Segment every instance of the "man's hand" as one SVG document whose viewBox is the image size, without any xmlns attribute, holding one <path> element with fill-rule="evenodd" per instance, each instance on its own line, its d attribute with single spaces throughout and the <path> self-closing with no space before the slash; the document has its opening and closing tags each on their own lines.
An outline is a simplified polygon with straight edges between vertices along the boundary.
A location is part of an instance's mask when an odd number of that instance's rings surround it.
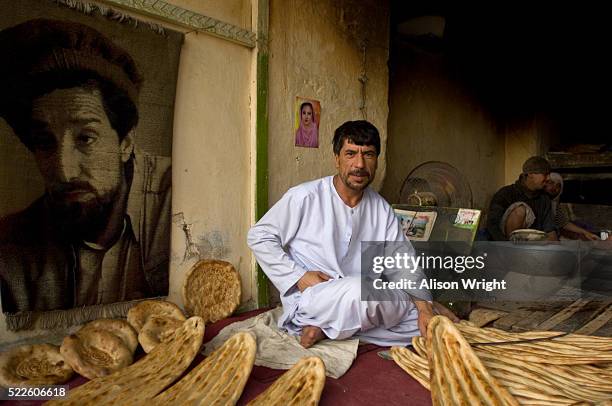
<svg viewBox="0 0 612 406">
<path fill-rule="evenodd" d="M 444 316 L 448 318 L 452 321 L 456 323 L 461 320 L 450 310 L 443 305 L 439 303 L 435 302 L 431 303 L 426 301 L 414 301 L 418 311 L 418 326 L 422 337 L 427 337 L 427 327 L 434 315 L 440 315 Z"/>
<path fill-rule="evenodd" d="M 414 302 L 417 308 L 418 312 L 418 326 L 422 337 L 427 337 L 427 327 L 429 323 L 434 315 L 433 307 L 431 302 L 420 300 L 415 300 Z"/>
<path fill-rule="evenodd" d="M 316 285 L 316 284 L 330 280 L 330 277 L 326 274 L 320 271 L 308 271 L 297 281 L 297 286 L 300 292 L 302 292 L 309 287 Z"/>
<path fill-rule="evenodd" d="M 582 235 L 588 241 L 599 241 L 600 239 L 598 236 L 586 230 L 585 229 Z"/>
<path fill-rule="evenodd" d="M 435 314 L 445 316 L 455 323 L 458 323 L 461 319 L 455 315 L 452 311 L 440 303 L 436 302 L 433 302 L 433 309 Z"/>
</svg>

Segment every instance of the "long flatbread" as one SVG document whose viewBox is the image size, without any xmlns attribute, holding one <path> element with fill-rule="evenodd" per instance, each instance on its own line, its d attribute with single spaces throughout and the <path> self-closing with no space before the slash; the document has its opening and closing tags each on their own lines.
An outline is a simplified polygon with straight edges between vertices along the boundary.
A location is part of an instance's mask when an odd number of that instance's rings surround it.
<svg viewBox="0 0 612 406">
<path fill-rule="evenodd" d="M 185 322 L 175 333 L 173 338 L 157 346 L 146 356 L 130 366 L 105 377 L 97 378 L 71 391 L 67 399 L 53 401 L 45 403 L 49 405 L 131 405 L 144 402 L 152 398 L 177 379 L 190 365 L 201 346 L 204 333 L 204 321 L 198 317 L 192 317 Z"/>
<path fill-rule="evenodd" d="M 248 406 L 317 406 L 325 383 L 325 366 L 321 359 L 317 357 L 306 357 L 297 362 L 293 367 L 274 382 L 269 388 L 254 399 L 249 402 Z"/>
<path fill-rule="evenodd" d="M 390 351 L 393 360 L 406 372 L 415 379 L 423 386 L 430 391 L 429 376 L 429 368 L 427 362 L 427 360 L 414 353 L 410 350 L 404 347 L 392 347 Z"/>
<path fill-rule="evenodd" d="M 492 376 L 454 325 L 448 318 L 441 316 L 434 316 L 428 325 L 428 337 L 427 342 L 429 357 L 431 397 L 434 405 L 469 404 L 494 405 L 507 405 L 518 406 L 517 400 Z"/>
<path fill-rule="evenodd" d="M 548 351 L 566 347 L 569 342 L 575 347 L 572 353 L 592 352 L 597 347 L 604 353 L 610 351 L 610 338 L 594 337 L 572 334 L 550 339 L 551 341 L 527 343 L 516 341 L 545 337 L 553 337 L 559 334 L 547 332 L 509 333 L 494 329 L 474 327 L 463 323 L 454 324 L 469 341 L 484 342 L 503 342 L 510 341 L 507 354 L 497 354 L 489 350 L 498 346 L 474 346 L 474 352 L 493 377 L 513 395 L 521 404 L 538 405 L 569 405 L 579 401 L 598 402 L 612 398 L 612 372 L 606 368 L 606 364 L 595 365 L 555 365 L 548 363 L 549 357 L 541 356 L 538 362 L 528 362 L 521 359 L 521 347 L 544 343 L 548 344 Z M 406 348 L 393 347 L 391 353 L 396 363 L 405 371 L 428 389 L 430 388 L 429 375 L 428 352 L 424 337 L 414 337 L 412 341 L 416 354 Z"/>
<path fill-rule="evenodd" d="M 257 347 L 255 339 L 250 333 L 241 332 L 234 335 L 195 368 L 187 375 L 169 389 L 155 397 L 149 404 L 154 405 L 201 405 L 205 406 L 212 405 L 235 405 L 243 391 L 253 366 Z"/>
</svg>

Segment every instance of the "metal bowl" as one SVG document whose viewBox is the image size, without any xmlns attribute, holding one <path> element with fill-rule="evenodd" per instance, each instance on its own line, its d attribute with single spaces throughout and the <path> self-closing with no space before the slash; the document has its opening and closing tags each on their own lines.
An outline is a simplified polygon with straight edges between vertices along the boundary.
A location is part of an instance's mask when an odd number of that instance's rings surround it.
<svg viewBox="0 0 612 406">
<path fill-rule="evenodd" d="M 545 240 L 547 236 L 545 232 L 539 230 L 531 229 L 517 229 L 512 232 L 509 239 L 511 241 L 541 241 Z"/>
</svg>

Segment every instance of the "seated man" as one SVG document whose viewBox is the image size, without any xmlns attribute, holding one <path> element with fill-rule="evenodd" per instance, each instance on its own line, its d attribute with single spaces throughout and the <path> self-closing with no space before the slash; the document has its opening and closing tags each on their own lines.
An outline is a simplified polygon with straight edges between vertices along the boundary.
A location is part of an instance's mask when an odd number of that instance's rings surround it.
<svg viewBox="0 0 612 406">
<path fill-rule="evenodd" d="M 563 189 L 563 179 L 559 173 L 554 172 L 550 174 L 549 180 L 545 185 L 544 189 L 551 199 L 552 209 L 555 226 L 559 234 L 560 234 L 564 231 L 571 236 L 584 240 L 595 241 L 600 239 L 596 235 L 581 227 L 571 222 L 567 214 L 560 206 L 560 199 Z"/>
<path fill-rule="evenodd" d="M 550 197 L 543 190 L 548 180 L 551 169 L 549 162 L 542 157 L 536 156 L 527 159 L 523 165 L 521 174 L 514 184 L 505 186 L 495 193 L 492 199 L 487 217 L 487 230 L 493 240 L 499 241 L 508 240 L 513 230 L 529 228 L 539 230 L 547 233 L 547 240 L 557 240 L 554 223 Z"/>
<path fill-rule="evenodd" d="M 368 187 L 375 175 L 380 147 L 379 131 L 367 121 L 344 122 L 335 132 L 333 146 L 338 174 L 302 184 L 290 189 L 248 233 L 248 243 L 263 270 L 279 290 L 284 310 L 278 326 L 296 335 L 301 335 L 301 344 L 307 348 L 324 338 L 341 339 L 356 336 L 365 341 L 384 346 L 409 344 L 413 336 L 426 334 L 426 327 L 434 313 L 433 302 L 413 299 L 404 291 L 394 291 L 390 301 L 361 301 L 361 241 L 405 241 L 398 220 L 389 204 L 377 193 Z M 456 320 L 452 313 L 436 303 L 435 309 Z"/>
</svg>

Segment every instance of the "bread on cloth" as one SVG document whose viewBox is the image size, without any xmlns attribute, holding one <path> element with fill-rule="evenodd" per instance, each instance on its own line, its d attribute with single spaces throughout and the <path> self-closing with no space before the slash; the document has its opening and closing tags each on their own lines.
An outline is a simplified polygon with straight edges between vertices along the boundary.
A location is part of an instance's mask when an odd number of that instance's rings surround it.
<svg viewBox="0 0 612 406">
<path fill-rule="evenodd" d="M 137 345 L 137 337 L 135 332 L 125 320 L 101 319 L 89 323 L 75 333 L 64 338 L 60 350 L 66 361 L 77 373 L 89 379 L 108 375 L 133 363 L 133 355 Z"/>
<path fill-rule="evenodd" d="M 153 315 L 149 317 L 138 335 L 138 339 L 144 351 L 148 353 L 154 349 L 157 345 L 171 337 L 175 330 L 181 326 L 184 321 L 164 316 Z"/>
<path fill-rule="evenodd" d="M 128 311 L 127 318 L 128 323 L 135 329 L 139 334 L 150 316 L 162 316 L 182 321 L 186 320 L 185 316 L 180 308 L 175 304 L 171 302 L 159 300 L 144 300 L 135 305 Z"/>
<path fill-rule="evenodd" d="M 68 381 L 73 375 L 73 370 L 61 354 L 58 346 L 47 344 L 37 344 L 35 345 L 25 345 L 19 346 L 5 352 L 0 353 L 0 386 L 5 387 L 24 387 L 62 384 Z"/>
<path fill-rule="evenodd" d="M 169 340 L 159 345 L 155 349 L 132 365 L 106 376 L 94 379 L 76 388 L 69 390 L 69 398 L 55 400 L 45 403 L 49 406 L 58 405 L 91 406 L 118 405 L 148 405 L 151 399 L 161 392 L 181 376 L 194 359 L 202 344 L 204 332 L 204 323 L 200 317 L 192 317 L 183 323 L 180 328 L 175 331 Z"/>
</svg>

